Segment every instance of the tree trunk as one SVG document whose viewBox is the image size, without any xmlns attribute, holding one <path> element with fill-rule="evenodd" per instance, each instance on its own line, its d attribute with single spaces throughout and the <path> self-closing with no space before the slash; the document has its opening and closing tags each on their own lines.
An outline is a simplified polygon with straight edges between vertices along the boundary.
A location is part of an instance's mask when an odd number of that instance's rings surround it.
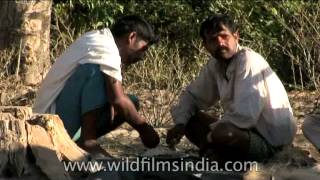
<svg viewBox="0 0 320 180">
<path fill-rule="evenodd" d="M 51 8 L 52 0 L 0 0 L 0 50 L 11 48 L 16 49 L 17 59 L 12 59 L 7 61 L 15 61 L 17 71 L 27 85 L 31 85 L 39 83 L 46 72 L 45 71 L 50 64 L 49 44 Z"/>
<path fill-rule="evenodd" d="M 88 154 L 80 148 L 71 140 L 58 116 L 54 115 L 48 115 L 32 114 L 31 108 L 27 107 L 10 107 L 0 106 L 0 178 L 5 177 L 17 177 L 31 179 L 47 178 L 52 179 L 70 179 L 70 175 L 65 170 L 61 161 L 86 161 L 88 158 Z"/>
</svg>

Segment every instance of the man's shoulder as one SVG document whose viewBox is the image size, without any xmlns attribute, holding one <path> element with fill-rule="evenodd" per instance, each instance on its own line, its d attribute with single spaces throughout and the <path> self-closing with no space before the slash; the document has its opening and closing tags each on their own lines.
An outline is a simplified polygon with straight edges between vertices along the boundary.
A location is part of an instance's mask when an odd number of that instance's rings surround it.
<svg viewBox="0 0 320 180">
<path fill-rule="evenodd" d="M 268 64 L 264 57 L 259 53 L 248 47 L 242 47 L 238 55 L 238 59 L 239 59 L 241 63 L 245 64 L 250 66 L 251 65 L 255 67 L 260 66 L 260 67 L 266 65 L 264 66 L 268 66 Z"/>
<path fill-rule="evenodd" d="M 85 49 L 92 52 L 99 53 L 101 56 L 102 54 L 109 55 L 113 55 L 114 57 L 118 57 L 119 55 L 118 48 L 116 44 L 110 29 L 106 28 L 103 29 L 90 31 L 82 35 L 74 44 L 78 44 Z M 116 59 L 120 59 L 120 56 L 119 58 Z"/>
<path fill-rule="evenodd" d="M 108 39 L 112 39 L 113 41 L 113 36 L 110 30 L 111 29 L 105 28 L 104 29 L 96 30 L 92 30 L 85 33 L 80 36 L 79 39 L 83 39 L 90 40 L 90 39 L 95 40 L 103 38 L 106 39 L 106 38 Z"/>
<path fill-rule="evenodd" d="M 264 59 L 264 57 L 259 53 L 248 47 L 244 47 L 240 50 L 240 54 L 244 56 L 249 59 L 257 58 L 265 60 Z"/>
<path fill-rule="evenodd" d="M 213 57 L 211 57 L 211 59 L 210 57 L 208 61 L 202 68 L 202 69 L 206 68 L 210 70 L 211 71 L 216 72 L 218 68 L 219 69 L 220 68 L 220 64 L 218 60 Z"/>
</svg>

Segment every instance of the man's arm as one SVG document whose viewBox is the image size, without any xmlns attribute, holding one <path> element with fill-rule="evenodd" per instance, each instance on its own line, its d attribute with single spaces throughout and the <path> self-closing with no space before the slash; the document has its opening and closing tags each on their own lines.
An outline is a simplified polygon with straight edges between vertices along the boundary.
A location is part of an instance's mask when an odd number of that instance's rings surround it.
<svg viewBox="0 0 320 180">
<path fill-rule="evenodd" d="M 217 79 L 215 73 L 214 74 L 215 68 L 215 60 L 211 59 L 208 64 L 203 67 L 199 75 L 191 84 L 187 86 L 185 91 L 183 91 L 179 98 L 179 101 L 177 105 L 172 107 L 171 112 L 172 117 L 176 124 L 186 124 L 191 117 L 199 110 L 205 110 L 209 107 L 215 104 L 219 99 L 219 94 L 217 84 Z"/>
<path fill-rule="evenodd" d="M 110 99 L 110 101 L 114 108 L 116 112 L 122 116 L 128 123 L 134 127 L 140 124 L 146 123 L 146 122 L 138 113 L 134 105 L 130 99 L 124 94 L 121 82 L 107 75 L 105 76 L 106 82 L 106 86 L 107 94 Z"/>
<path fill-rule="evenodd" d="M 159 141 L 160 141 L 159 137 L 157 133 L 138 113 L 134 105 L 128 97 L 124 94 L 121 82 L 107 75 L 105 77 L 107 94 L 114 109 L 117 113 L 122 118 L 135 129 L 139 132 L 141 139 L 145 146 L 152 148 L 158 145 Z"/>
<path fill-rule="evenodd" d="M 217 102 L 219 99 L 219 95 L 217 85 L 217 80 L 214 73 L 215 65 L 215 60 L 210 60 L 208 64 L 201 70 L 200 74 L 186 89 L 180 96 L 178 104 L 171 109 L 171 114 L 174 121 L 176 125 L 168 131 L 166 140 L 168 145 L 172 147 L 177 144 L 178 144 L 180 140 L 184 135 L 185 127 L 191 117 L 199 110 L 206 109 Z"/>
</svg>

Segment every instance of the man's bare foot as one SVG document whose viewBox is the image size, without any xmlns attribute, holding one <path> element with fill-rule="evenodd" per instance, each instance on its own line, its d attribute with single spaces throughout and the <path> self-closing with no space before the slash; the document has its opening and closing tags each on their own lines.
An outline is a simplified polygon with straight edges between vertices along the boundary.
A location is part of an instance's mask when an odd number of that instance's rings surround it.
<svg viewBox="0 0 320 180">
<path fill-rule="evenodd" d="M 80 147 L 89 153 L 94 157 L 99 157 L 99 158 L 104 156 L 105 157 L 112 157 L 111 155 L 100 146 L 100 144 L 98 144 L 96 140 L 86 140 L 78 144 Z"/>
</svg>

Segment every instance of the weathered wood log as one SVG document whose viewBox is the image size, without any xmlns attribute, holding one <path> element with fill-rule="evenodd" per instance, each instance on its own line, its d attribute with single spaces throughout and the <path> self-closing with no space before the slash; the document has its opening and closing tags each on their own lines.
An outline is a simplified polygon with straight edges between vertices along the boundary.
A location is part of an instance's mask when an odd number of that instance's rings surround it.
<svg viewBox="0 0 320 180">
<path fill-rule="evenodd" d="M 9 176 L 14 177 L 46 177 L 50 179 L 70 179 L 68 172 L 66 172 L 61 161 L 86 161 L 89 154 L 77 146 L 70 138 L 65 129 L 61 120 L 57 115 L 41 114 L 32 114 L 32 111 L 30 107 L 2 107 L 0 109 L 0 178 Z"/>
</svg>

